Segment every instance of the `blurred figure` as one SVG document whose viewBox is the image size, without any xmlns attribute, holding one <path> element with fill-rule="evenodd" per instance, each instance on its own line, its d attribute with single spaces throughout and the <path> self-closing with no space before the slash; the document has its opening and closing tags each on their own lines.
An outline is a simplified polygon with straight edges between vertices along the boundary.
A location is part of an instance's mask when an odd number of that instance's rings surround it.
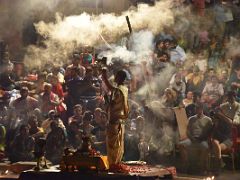
<svg viewBox="0 0 240 180">
<path fill-rule="evenodd" d="M 29 133 L 29 129 L 26 125 L 22 125 L 20 128 L 19 133 L 14 140 L 12 145 L 11 147 L 11 151 L 9 155 L 9 158 L 11 162 L 26 161 L 32 161 L 34 157 L 33 153 L 34 147 L 34 141 L 33 137 L 31 137 Z"/>
<path fill-rule="evenodd" d="M 20 91 L 20 95 L 22 96 L 13 101 L 11 106 L 14 108 L 17 113 L 17 115 L 24 115 L 31 114 L 37 107 L 38 109 L 38 100 L 36 100 L 36 99 L 29 96 L 29 91 L 27 87 L 22 87 Z"/>
<path fill-rule="evenodd" d="M 48 114 L 48 118 L 42 122 L 41 128 L 42 127 L 46 136 L 50 131 L 51 126 L 50 128 L 50 126 L 53 121 L 56 122 L 57 126 L 61 128 L 61 130 L 62 128 L 65 133 L 66 129 L 61 119 L 59 118 L 54 110 L 50 110 Z"/>
<path fill-rule="evenodd" d="M 186 107 L 191 104 L 193 103 L 193 92 L 192 91 L 188 91 L 185 99 L 183 99 L 183 102 L 182 102 L 184 106 L 185 107 Z"/>
<path fill-rule="evenodd" d="M 224 94 L 224 92 L 223 85 L 219 83 L 217 77 L 215 76 L 214 75 L 211 79 L 211 83 L 205 85 L 205 86 L 202 93 L 207 93 L 209 95 L 209 99 L 211 102 L 211 104 L 213 104 L 220 100 L 221 98 Z"/>
<path fill-rule="evenodd" d="M 95 146 L 96 150 L 100 151 L 101 154 L 105 155 L 107 154 L 106 145 L 106 136 L 107 124 L 108 120 L 107 113 L 106 113 L 103 111 L 101 111 L 100 114 L 100 119 L 96 121 L 97 123 L 95 127 L 92 131 L 92 133 L 95 137 L 94 148 Z"/>
<path fill-rule="evenodd" d="M 70 147 L 75 148 L 73 149 L 77 149 L 81 147 L 82 143 L 82 135 L 83 133 L 78 122 L 76 121 L 71 121 L 69 125 L 68 132 L 68 140 Z"/>
<path fill-rule="evenodd" d="M 45 84 L 44 87 L 44 91 L 41 95 L 40 100 L 41 107 L 41 111 L 45 117 L 46 117 L 49 111 L 52 110 L 56 110 L 58 105 L 60 105 L 60 101 L 58 96 L 54 93 L 52 91 L 52 85 L 50 84 Z"/>
<path fill-rule="evenodd" d="M 35 139 L 37 139 L 44 136 L 44 132 L 42 128 L 38 126 L 38 124 L 37 117 L 35 116 L 30 116 L 29 119 L 28 123 L 29 125 L 29 135 Z"/>
<path fill-rule="evenodd" d="M 194 159 L 196 160 L 195 163 L 199 171 L 199 172 L 203 173 L 207 170 L 208 148 L 209 148 L 208 143 L 208 139 L 212 130 L 213 126 L 212 120 L 208 117 L 203 114 L 203 104 L 199 103 L 197 103 L 195 109 L 196 107 L 196 115 L 193 116 L 189 118 L 189 122 L 187 128 L 187 135 L 188 139 L 184 140 L 179 143 L 180 145 L 180 150 L 182 161 L 186 167 L 187 171 L 191 166 L 188 165 L 190 165 L 190 161 Z"/>
<path fill-rule="evenodd" d="M 174 82 L 170 84 L 170 88 L 174 90 L 174 92 L 175 90 L 177 94 L 177 98 L 178 102 L 180 102 L 184 99 L 182 98 L 185 98 L 186 89 L 186 85 L 184 81 L 183 82 L 181 74 L 176 74 Z"/>
<path fill-rule="evenodd" d="M 85 75 L 86 70 L 84 66 L 81 65 L 80 58 L 79 54 L 73 54 L 72 59 L 72 64 L 68 66 L 67 67 L 64 75 L 65 81 L 66 82 L 68 82 L 71 78 L 72 80 L 73 76 L 72 71 L 74 71 L 75 68 L 78 68 L 79 70 L 78 76 L 79 75 L 82 79 Z"/>
<path fill-rule="evenodd" d="M 202 89 L 204 76 L 201 74 L 198 66 L 194 66 L 193 68 L 193 72 L 188 74 L 186 77 L 187 87 L 187 91 L 198 92 L 202 92 Z"/>
<path fill-rule="evenodd" d="M 91 124 L 93 117 L 93 116 L 90 111 L 86 111 L 83 116 L 83 121 L 81 125 L 80 124 L 80 128 L 82 131 L 84 136 L 86 136 L 90 137 L 92 135 L 92 131 L 94 128 L 95 127 L 91 125 Z"/>
<path fill-rule="evenodd" d="M 64 132 L 58 125 L 55 121 L 52 121 L 50 125 L 51 130 L 48 134 L 46 140 L 46 158 L 50 161 L 55 165 L 60 163 L 65 146 L 65 141 L 66 141 L 65 137 Z"/>
<path fill-rule="evenodd" d="M 240 108 L 240 104 L 235 101 L 236 95 L 233 91 L 229 91 L 227 95 L 227 102 L 220 105 L 219 110 L 218 108 L 215 114 L 214 113 L 215 126 L 213 132 L 213 137 L 212 135 L 213 141 L 212 140 L 213 146 L 213 148 L 215 156 L 215 167 L 218 174 L 220 170 L 224 163 L 223 164 L 222 157 L 222 151 L 226 150 L 231 148 L 233 144 L 232 139 L 233 134 L 232 133 L 232 128 L 233 124 L 235 124 L 239 125 L 240 123 L 239 118 Z"/>
<path fill-rule="evenodd" d="M 73 108 L 73 114 L 74 112 L 73 116 L 69 117 L 68 121 L 68 125 L 69 124 L 74 121 L 75 121 L 79 124 L 83 123 L 82 122 L 83 117 L 82 112 L 83 114 L 82 105 L 78 104 L 76 104 Z"/>
</svg>

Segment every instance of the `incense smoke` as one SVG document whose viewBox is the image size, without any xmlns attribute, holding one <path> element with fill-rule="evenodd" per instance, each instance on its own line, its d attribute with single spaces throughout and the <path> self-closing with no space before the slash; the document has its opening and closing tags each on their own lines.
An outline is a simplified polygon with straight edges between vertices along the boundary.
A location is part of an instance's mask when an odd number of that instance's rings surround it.
<svg viewBox="0 0 240 180">
<path fill-rule="evenodd" d="M 132 24 L 132 28 L 136 31 L 143 29 L 147 29 L 156 34 L 162 30 L 165 25 L 172 25 L 174 22 L 173 12 L 169 9 L 171 4 L 169 1 L 162 1 L 153 6 L 141 5 L 136 9 L 131 10 L 124 12 L 119 16 L 112 14 L 88 15 L 90 14 L 84 13 L 77 15 L 69 16 L 65 17 L 57 12 L 55 19 L 55 22 L 48 23 L 41 21 L 35 24 L 37 31 L 43 38 L 44 47 L 30 46 L 27 50 L 24 61 L 30 66 L 40 66 L 51 60 L 57 65 L 61 65 L 67 61 L 70 55 L 75 48 L 84 45 L 88 45 L 92 46 L 109 43 L 115 43 L 120 38 L 129 32 L 126 22 L 125 16 L 128 15 Z M 126 52 L 123 46 L 114 48 L 118 51 Z M 135 51 L 139 49 L 134 41 Z M 32 59 L 37 59 L 34 61 L 39 61 L 33 63 Z M 128 53 L 129 58 L 132 53 Z M 142 40 L 142 36 L 138 38 Z M 149 44 L 149 41 L 144 41 Z M 133 34 L 135 37 L 137 34 Z"/>
</svg>

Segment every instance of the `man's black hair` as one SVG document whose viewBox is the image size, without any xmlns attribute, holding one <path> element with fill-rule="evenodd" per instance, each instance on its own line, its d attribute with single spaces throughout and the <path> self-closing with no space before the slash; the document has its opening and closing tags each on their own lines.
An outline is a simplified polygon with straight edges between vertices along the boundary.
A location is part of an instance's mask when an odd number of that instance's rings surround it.
<svg viewBox="0 0 240 180">
<path fill-rule="evenodd" d="M 120 71 L 117 71 L 116 76 L 118 76 L 121 83 L 122 83 L 126 80 L 127 76 L 126 71 L 122 70 L 118 70 Z"/>
</svg>

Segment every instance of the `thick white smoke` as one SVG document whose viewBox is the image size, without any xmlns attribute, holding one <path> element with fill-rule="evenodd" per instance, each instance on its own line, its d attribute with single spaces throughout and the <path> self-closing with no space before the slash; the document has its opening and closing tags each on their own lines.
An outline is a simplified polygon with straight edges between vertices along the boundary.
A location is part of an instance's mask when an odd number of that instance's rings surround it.
<svg viewBox="0 0 240 180">
<path fill-rule="evenodd" d="M 32 45 L 27 51 L 25 58 L 26 64 L 33 66 L 44 64 L 50 60 L 54 61 L 55 64 L 59 64 L 66 63 L 69 55 L 73 51 L 75 46 L 84 45 L 90 45 L 90 46 L 108 43 L 113 43 L 115 42 L 124 35 L 128 33 L 128 29 L 125 17 L 127 14 L 129 17 L 134 31 L 138 31 L 142 29 L 147 29 L 152 32 L 158 34 L 166 25 L 171 26 L 174 22 L 174 17 L 173 13 L 170 9 L 171 5 L 170 1 L 160 1 L 155 6 L 141 5 L 136 9 L 127 11 L 118 16 L 114 14 L 110 14 L 90 15 L 86 13 L 83 13 L 79 15 L 69 16 L 65 17 L 64 15 L 57 13 L 56 15 L 55 22 L 48 23 L 41 21 L 35 24 L 38 33 L 46 39 L 44 40 L 45 48 L 40 48 Z M 137 33 L 132 36 L 133 51 L 138 56 L 140 51 L 141 49 L 141 56 L 149 52 L 148 48 L 152 48 L 152 43 L 153 35 L 149 31 L 148 33 Z M 114 47 L 114 54 L 126 54 L 129 59 L 132 55 L 132 52 L 128 52 L 124 47 Z M 33 63 L 33 59 L 38 62 Z M 140 41 L 142 45 L 138 45 Z M 146 40 L 142 39 L 146 37 Z"/>
</svg>

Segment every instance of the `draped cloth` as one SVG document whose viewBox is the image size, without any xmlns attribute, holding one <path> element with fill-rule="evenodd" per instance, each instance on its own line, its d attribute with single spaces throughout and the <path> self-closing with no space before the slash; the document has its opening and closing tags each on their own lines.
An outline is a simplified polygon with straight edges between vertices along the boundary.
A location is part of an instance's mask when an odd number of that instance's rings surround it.
<svg viewBox="0 0 240 180">
<path fill-rule="evenodd" d="M 109 124 L 107 131 L 107 152 L 109 165 L 116 164 L 120 163 L 124 153 L 124 125 L 119 123 L 120 124 Z"/>
<path fill-rule="evenodd" d="M 128 107 L 128 91 L 127 87 L 123 86 L 117 86 L 112 92 L 109 109 L 108 108 L 109 122 L 107 129 L 106 141 L 107 143 L 107 152 L 109 165 L 117 164 L 120 163 L 124 153 L 124 122 L 126 118 L 127 120 L 129 108 Z"/>
</svg>

